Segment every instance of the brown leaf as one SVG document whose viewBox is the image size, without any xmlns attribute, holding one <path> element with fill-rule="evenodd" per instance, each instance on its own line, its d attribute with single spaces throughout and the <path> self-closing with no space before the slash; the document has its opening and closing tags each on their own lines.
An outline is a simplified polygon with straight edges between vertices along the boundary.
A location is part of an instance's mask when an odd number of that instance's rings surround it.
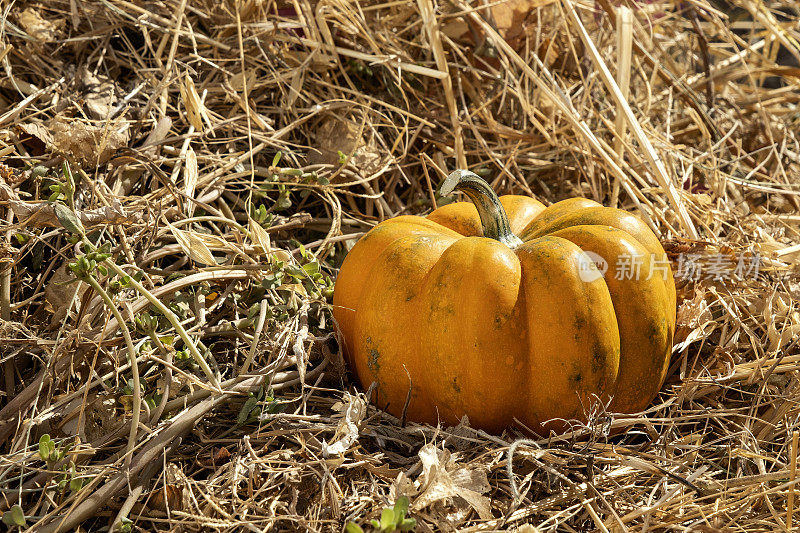
<svg viewBox="0 0 800 533">
<path fill-rule="evenodd" d="M 30 176 L 31 172 L 30 170 L 22 171 L 15 169 L 0 162 L 0 188 L 4 187 L 8 187 L 8 185 L 16 185 L 26 180 Z M 6 200 L 15 196 L 12 192 L 9 196 L 8 191 L 0 192 L 0 199 Z"/>
<path fill-rule="evenodd" d="M 189 199 L 193 199 L 195 196 L 195 192 L 199 176 L 197 159 L 195 151 L 190 146 L 187 150 L 185 157 L 184 172 L 184 192 Z M 193 213 L 195 205 L 193 202 L 187 200 L 186 205 L 187 214 L 191 217 Z"/>
<path fill-rule="evenodd" d="M 337 456 L 344 453 L 357 442 L 359 435 L 359 426 L 367 414 L 367 405 L 363 395 L 357 394 L 355 395 L 345 392 L 342 401 L 335 404 L 332 408 L 339 413 L 339 421 L 333 438 L 330 445 L 323 439 L 321 445 L 323 457 Z"/>
<path fill-rule="evenodd" d="M 171 117 L 165 116 L 158 120 L 153 128 L 148 135 L 143 144 L 143 150 L 153 153 L 155 153 L 154 147 L 158 146 L 168 136 L 173 123 Z"/>
<path fill-rule="evenodd" d="M 308 158 L 310 164 L 330 164 L 338 167 L 340 163 L 339 151 L 351 158 L 352 163 L 366 175 L 378 171 L 382 165 L 384 160 L 372 139 L 366 141 L 362 131 L 359 137 L 360 126 L 354 120 L 331 116 L 323 120 L 315 130 L 315 150 L 310 152 Z"/>
<path fill-rule="evenodd" d="M 182 489 L 178 485 L 168 484 L 155 490 L 150 493 L 147 506 L 151 509 L 166 512 L 167 510 L 172 511 L 183 511 L 183 505 Z"/>
<path fill-rule="evenodd" d="M 554 0 L 507 0 L 494 5 L 491 9 L 497 31 L 504 39 L 509 40 L 518 36 L 522 31 L 522 27 L 525 20 L 531 12 L 538 8 L 553 3 Z"/>
<path fill-rule="evenodd" d="M 115 84 L 110 78 L 101 75 L 95 76 L 84 68 L 81 72 L 81 80 L 84 92 L 83 97 L 88 115 L 93 118 L 100 120 L 106 120 L 113 110 L 117 97 L 117 89 Z"/>
<path fill-rule="evenodd" d="M 58 227 L 62 225 L 55 210 L 54 204 L 47 202 L 27 202 L 9 198 L 8 203 L 19 222 L 27 227 Z M 89 209 L 77 212 L 78 221 L 85 227 L 107 224 L 128 224 L 138 220 L 138 214 L 132 216 L 126 212 L 120 203 L 115 201 L 113 205 L 95 209 Z"/>
<path fill-rule="evenodd" d="M 556 0 L 502 0 L 498 2 L 492 2 L 489 9 L 494 26 L 500 36 L 509 41 L 516 39 L 523 33 L 523 27 L 528 16 L 538 8 L 551 4 Z M 444 25 L 441 31 L 447 36 L 454 39 L 462 38 L 472 41 L 473 35 L 466 20 L 462 18 L 456 18 Z M 482 33 L 478 29 L 474 28 L 475 33 Z"/>
<path fill-rule="evenodd" d="M 57 327 L 61 325 L 66 317 L 74 296 L 76 301 L 72 311 L 78 310 L 80 299 L 80 294 L 76 295 L 76 291 L 80 290 L 82 294 L 86 289 L 86 285 L 76 283 L 74 275 L 67 269 L 66 265 L 62 265 L 54 273 L 45 287 L 45 299 L 47 303 L 46 309 L 53 313 L 50 320 L 50 324 L 51 328 Z"/>
<path fill-rule="evenodd" d="M 231 455 L 230 451 L 224 447 L 212 447 L 209 453 L 203 455 L 198 457 L 198 463 L 205 468 L 215 469 L 229 462 Z"/>
<path fill-rule="evenodd" d="M 29 7 L 24 10 L 18 17 L 19 23 L 28 35 L 36 41 L 45 42 L 53 41 L 57 39 L 60 28 L 64 22 L 61 19 L 53 21 L 42 18 L 37 8 Z"/>
<path fill-rule="evenodd" d="M 76 119 L 68 120 L 62 117 L 57 117 L 49 124 L 53 135 L 52 147 L 59 153 L 87 168 L 102 164 L 108 161 L 117 150 L 127 145 L 129 138 L 128 123 L 112 123 L 101 126 L 95 126 L 84 121 Z"/>
<path fill-rule="evenodd" d="M 254 245 L 260 247 L 264 256 L 269 253 L 271 249 L 271 242 L 269 234 L 259 223 L 248 216 L 248 230 L 250 234 L 250 238 L 253 244 Z"/>
<path fill-rule="evenodd" d="M 205 107 L 196 89 L 192 78 L 187 74 L 179 86 L 182 101 L 189 123 L 199 132 L 203 131 L 203 120 L 207 118 Z"/>
<path fill-rule="evenodd" d="M 44 154 L 47 148 L 53 145 L 53 137 L 47 127 L 39 123 L 18 124 L 19 131 L 21 129 L 20 140 L 23 145 L 27 148 L 31 155 L 40 156 Z"/>
<path fill-rule="evenodd" d="M 470 507 L 476 511 L 482 520 L 487 520 L 493 517 L 489 498 L 482 495 L 489 491 L 490 487 L 485 469 L 465 466 L 459 463 L 447 449 L 440 449 L 430 443 L 422 447 L 419 452 L 422 470 L 417 479 L 412 483 L 405 474 L 399 477 L 394 490 L 396 495 L 403 494 L 414 496 L 411 508 L 418 511 L 436 502 L 449 501 L 459 508 Z"/>
<path fill-rule="evenodd" d="M 190 231 L 185 231 L 170 225 L 169 228 L 179 245 L 188 257 L 199 264 L 216 266 L 217 263 L 211 251 L 206 244 L 202 237 Z"/>
</svg>

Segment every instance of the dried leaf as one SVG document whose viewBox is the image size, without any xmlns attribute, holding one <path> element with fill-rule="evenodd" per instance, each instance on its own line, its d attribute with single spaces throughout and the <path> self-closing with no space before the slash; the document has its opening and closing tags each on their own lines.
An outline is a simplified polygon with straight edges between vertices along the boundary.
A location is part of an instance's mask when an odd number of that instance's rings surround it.
<svg viewBox="0 0 800 533">
<path fill-rule="evenodd" d="M 442 26 L 441 31 L 443 34 L 452 39 L 456 39 L 466 35 L 469 31 L 469 26 L 465 20 L 461 17 L 458 17 L 447 23 Z"/>
<path fill-rule="evenodd" d="M 166 116 L 158 120 L 153 128 L 148 135 L 143 144 L 143 149 L 151 148 L 151 150 L 165 139 L 166 139 L 172 126 L 172 120 L 170 117 Z"/>
<path fill-rule="evenodd" d="M 17 126 L 26 134 L 41 142 L 44 147 L 52 146 L 54 142 L 52 135 L 46 126 L 40 123 L 24 123 Z"/>
<path fill-rule="evenodd" d="M 190 124 L 199 132 L 203 132 L 203 121 L 206 112 L 205 107 L 198 94 L 193 81 L 187 73 L 180 85 L 180 92 L 183 105 Z"/>
<path fill-rule="evenodd" d="M 268 254 L 271 249 L 271 242 L 269 234 L 261 225 L 252 218 L 248 217 L 248 229 L 252 243 L 256 246 L 260 247 L 264 255 Z"/>
<path fill-rule="evenodd" d="M 677 352 L 684 349 L 692 343 L 707 336 L 714 328 L 715 323 L 709 306 L 705 299 L 706 291 L 702 289 L 698 289 L 693 299 L 684 301 L 679 307 L 677 311 L 676 328 L 674 339 L 675 347 L 672 349 Z"/>
<path fill-rule="evenodd" d="M 80 306 L 80 296 L 86 289 L 86 284 L 75 283 L 75 277 L 68 268 L 66 264 L 62 264 L 53 274 L 49 281 L 45 286 L 45 299 L 47 303 L 46 309 L 52 313 L 50 320 L 50 329 L 61 327 L 71 305 L 75 297 L 75 304 L 72 310 L 79 310 Z M 75 293 L 80 290 L 80 295 Z"/>
<path fill-rule="evenodd" d="M 47 202 L 27 202 L 9 198 L 8 202 L 18 221 L 28 227 L 57 227 L 64 224 L 58 218 L 54 204 Z M 132 215 L 127 213 L 116 199 L 111 206 L 106 206 L 96 209 L 89 209 L 77 212 L 78 220 L 82 226 L 89 227 L 104 224 L 128 224 L 136 221 L 140 218 L 138 214 Z"/>
<path fill-rule="evenodd" d="M 183 491 L 180 486 L 172 484 L 167 484 L 159 488 L 152 491 L 148 498 L 147 506 L 152 509 L 164 512 L 169 511 L 183 511 Z"/>
<path fill-rule="evenodd" d="M 412 495 L 416 494 L 412 507 L 415 510 L 420 510 L 436 502 L 444 500 L 452 500 L 455 506 L 459 506 L 457 502 L 462 501 L 477 512 L 481 519 L 486 520 L 493 518 L 490 505 L 490 499 L 482 494 L 489 492 L 490 487 L 486 473 L 483 468 L 470 468 L 458 464 L 447 449 L 439 449 L 431 443 L 426 445 L 418 452 L 422 465 L 422 472 L 413 486 Z M 406 483 L 405 487 L 399 487 L 396 493 L 407 493 L 411 487 Z"/>
<path fill-rule="evenodd" d="M 92 167 L 107 162 L 115 153 L 119 149 L 127 145 L 129 138 L 128 123 L 124 122 L 104 124 L 103 126 L 95 126 L 79 119 L 66 119 L 62 117 L 56 117 L 50 124 L 50 128 L 53 134 L 52 148 L 85 167 Z"/>
<path fill-rule="evenodd" d="M 492 2 L 489 9 L 493 24 L 499 35 L 508 41 L 514 40 L 522 35 L 524 24 L 529 15 L 538 8 L 552 4 L 556 0 L 502 0 L 498 2 Z M 465 38 L 472 40 L 473 36 L 466 21 L 461 18 L 456 18 L 442 27 L 442 32 L 452 39 Z"/>
<path fill-rule="evenodd" d="M 134 512 L 141 513 L 145 508 L 156 510 L 162 512 L 172 512 L 185 510 L 188 506 L 189 497 L 186 489 L 188 482 L 186 476 L 177 464 L 170 462 L 163 471 L 162 485 L 150 492 L 145 500 L 144 504 L 135 504 L 133 508 Z"/>
<path fill-rule="evenodd" d="M 83 85 L 83 98 L 88 115 L 93 118 L 100 120 L 104 120 L 108 118 L 114 109 L 114 105 L 117 99 L 117 92 L 116 84 L 108 77 L 101 75 L 95 76 L 85 68 L 81 72 L 81 81 Z"/>
<path fill-rule="evenodd" d="M 224 447 L 212 447 L 210 451 L 198 457 L 198 463 L 205 468 L 215 469 L 229 462 L 231 457 L 230 451 Z"/>
<path fill-rule="evenodd" d="M 191 259 L 199 264 L 206 265 L 216 266 L 217 263 L 211 251 L 206 244 L 203 239 L 196 234 L 190 231 L 184 231 L 170 224 L 169 226 L 170 230 L 183 251 Z"/>
<path fill-rule="evenodd" d="M 344 397 L 342 402 L 337 402 L 333 407 L 334 410 L 340 413 L 341 418 L 339 422 L 334 436 L 334 440 L 332 444 L 327 444 L 325 440 L 322 441 L 322 453 L 323 457 L 335 456 L 343 453 L 349 449 L 357 440 L 359 435 L 359 429 L 358 425 L 362 422 L 366 415 L 367 409 L 366 403 L 362 395 L 352 395 L 345 391 Z"/>
<path fill-rule="evenodd" d="M 328 164 L 336 166 L 341 165 L 339 151 L 349 157 L 351 162 L 365 174 L 371 174 L 377 172 L 384 163 L 384 158 L 372 139 L 365 141 L 363 134 L 359 135 L 361 129 L 357 123 L 351 120 L 335 117 L 329 117 L 320 123 L 315 132 L 315 149 L 309 153 L 308 158 L 310 164 Z"/>
<path fill-rule="evenodd" d="M 27 7 L 19 16 L 18 20 L 20 25 L 30 37 L 37 41 L 44 42 L 50 42 L 57 39 L 59 30 L 63 23 L 63 19 L 58 19 L 53 21 L 42 18 L 38 9 L 31 7 Z"/>
<path fill-rule="evenodd" d="M 243 82 L 245 79 L 241 72 L 237 72 L 230 78 L 229 82 L 232 88 L 238 92 L 244 92 L 244 87 Z M 255 71 L 252 70 L 248 72 L 246 79 L 246 84 L 248 91 L 252 89 L 254 85 L 256 78 Z"/>
<path fill-rule="evenodd" d="M 285 106 L 289 108 L 293 107 L 297 98 L 301 94 L 303 85 L 305 78 L 305 74 L 304 69 L 298 68 L 293 72 L 290 84 L 290 89 Z"/>
<path fill-rule="evenodd" d="M 184 168 L 184 192 L 188 198 L 193 198 L 198 180 L 198 167 L 197 158 L 194 150 L 190 146 L 186 152 Z M 190 216 L 194 209 L 194 202 L 187 202 L 187 211 Z"/>
<path fill-rule="evenodd" d="M 539 8 L 553 3 L 556 0 L 506 0 L 495 4 L 491 9 L 492 16 L 498 33 L 505 39 L 509 40 L 521 35 L 523 28 L 523 24 L 530 13 Z"/>
<path fill-rule="evenodd" d="M 713 320 L 713 316 L 707 303 L 705 298 L 706 292 L 704 289 L 698 289 L 693 299 L 684 301 L 680 306 L 677 312 L 676 322 L 677 326 L 682 327 L 697 328 L 708 322 Z"/>
</svg>

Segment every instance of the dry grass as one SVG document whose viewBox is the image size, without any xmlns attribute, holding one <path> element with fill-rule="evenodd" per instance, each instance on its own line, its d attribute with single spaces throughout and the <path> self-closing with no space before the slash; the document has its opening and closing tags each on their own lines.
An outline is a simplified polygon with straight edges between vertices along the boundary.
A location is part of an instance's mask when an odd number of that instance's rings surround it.
<svg viewBox="0 0 800 533">
<path fill-rule="evenodd" d="M 0 106 L 2 233 L 0 435 L 0 510 L 21 510 L 33 531 L 97 530 L 114 524 L 146 530 L 285 530 L 340 531 L 349 520 L 364 524 L 406 493 L 420 530 L 595 530 L 776 531 L 785 528 L 795 471 L 790 446 L 798 422 L 800 173 L 798 68 L 783 59 L 800 57 L 797 14 L 780 17 L 781 2 L 737 1 L 737 10 L 720 10 L 706 0 L 631 4 L 628 16 L 607 1 L 547 3 L 510 23 L 488 2 L 211 1 L 56 0 L 2 4 Z M 660 232 L 671 254 L 692 253 L 706 259 L 759 253 L 763 260 L 758 278 L 679 282 L 679 326 L 669 379 L 648 412 L 631 417 L 594 413 L 589 424 L 564 437 L 532 441 L 521 427 L 496 437 L 469 429 L 404 425 L 363 402 L 337 354 L 329 305 L 331 283 L 346 246 L 387 216 L 430 211 L 444 173 L 464 165 L 489 177 L 498 192 L 532 194 L 546 202 L 580 195 L 635 211 Z M 66 266 L 80 253 L 47 200 L 66 160 L 76 173 L 74 207 L 92 242 L 110 243 L 115 265 L 142 276 L 140 289 L 99 275 L 118 315 L 86 283 L 76 284 Z M 209 366 L 206 373 L 179 336 L 183 329 Z M 181 330 L 154 308 L 146 293 L 168 306 Z M 49 462 L 38 451 L 45 433 L 54 441 Z M 123 332 L 128 328 L 135 358 L 132 368 Z"/>
</svg>

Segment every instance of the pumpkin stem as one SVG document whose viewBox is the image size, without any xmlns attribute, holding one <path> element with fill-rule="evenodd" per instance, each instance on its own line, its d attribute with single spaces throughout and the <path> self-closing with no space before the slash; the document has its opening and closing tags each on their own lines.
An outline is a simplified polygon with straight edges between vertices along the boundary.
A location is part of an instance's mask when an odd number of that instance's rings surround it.
<svg viewBox="0 0 800 533">
<path fill-rule="evenodd" d="M 487 182 L 473 172 L 466 170 L 456 170 L 447 177 L 440 188 L 440 194 L 444 196 L 450 195 L 454 190 L 459 190 L 468 196 L 477 209 L 483 229 L 484 236 L 501 242 L 511 248 L 515 248 L 523 243 L 521 239 L 512 233 L 507 215 L 498 197 Z"/>
</svg>

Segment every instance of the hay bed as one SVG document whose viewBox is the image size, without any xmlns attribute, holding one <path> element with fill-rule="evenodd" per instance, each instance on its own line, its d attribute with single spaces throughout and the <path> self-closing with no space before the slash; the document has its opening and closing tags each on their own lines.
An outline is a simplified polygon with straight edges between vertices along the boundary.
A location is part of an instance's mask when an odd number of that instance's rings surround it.
<svg viewBox="0 0 800 533">
<path fill-rule="evenodd" d="M 784 528 L 793 483 L 791 437 L 798 424 L 798 200 L 798 72 L 798 22 L 790 3 L 737 0 L 735 10 L 701 1 L 630 4 L 630 17 L 605 0 L 582 2 L 520 1 L 534 8 L 525 16 L 488 2 L 346 2 L 53 0 L 4 4 L 0 35 L 0 141 L 3 226 L 0 341 L 0 511 L 20 514 L 35 531 L 99 530 L 114 525 L 139 530 L 211 531 L 270 530 L 340 531 L 349 520 L 364 525 L 405 493 L 419 530 L 772 530 Z M 661 233 L 677 264 L 681 257 L 762 257 L 758 278 L 679 280 L 679 326 L 669 379 L 649 411 L 636 416 L 615 416 L 598 410 L 570 435 L 534 441 L 521 427 L 496 437 L 469 429 L 405 425 L 364 402 L 343 367 L 330 317 L 330 287 L 346 246 L 380 220 L 403 213 L 424 214 L 439 200 L 433 193 L 447 171 L 464 166 L 485 174 L 500 193 L 534 194 L 547 203 L 577 195 L 636 211 Z M 48 200 L 67 160 L 76 174 L 75 210 L 90 236 L 112 244 L 113 260 L 130 274 L 143 271 L 142 285 L 173 311 L 189 335 L 208 347 L 210 370 L 221 382 L 216 392 L 169 322 L 155 312 L 139 290 L 100 278 L 121 314 L 117 318 L 90 287 L 69 283 L 77 249 Z M 119 317 L 131 328 L 143 398 L 138 430 L 132 434 L 133 378 Z M 51 461 L 45 462 L 38 449 L 43 433 L 53 440 Z"/>
</svg>

